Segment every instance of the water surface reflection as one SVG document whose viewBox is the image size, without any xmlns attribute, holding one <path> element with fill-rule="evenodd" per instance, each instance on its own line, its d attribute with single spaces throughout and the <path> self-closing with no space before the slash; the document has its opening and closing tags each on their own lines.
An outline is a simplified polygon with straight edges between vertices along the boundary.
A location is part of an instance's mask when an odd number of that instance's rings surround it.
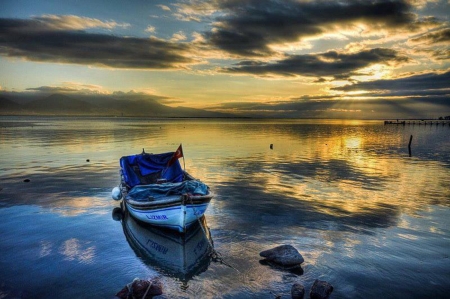
<svg viewBox="0 0 450 299">
<path fill-rule="evenodd" d="M 444 298 L 450 291 L 450 242 L 450 127 L 386 126 L 376 121 L 282 120 L 225 120 L 69 118 L 28 118 L 0 117 L 0 210 L 2 238 L 0 248 L 4 257 L 0 262 L 0 293 L 23 298 L 67 297 L 81 298 L 87 295 L 107 299 L 135 277 L 163 276 L 167 296 L 173 298 L 273 298 L 273 293 L 289 296 L 291 283 L 300 281 L 309 287 L 316 278 L 327 280 L 335 286 L 335 298 L 424 297 Z M 187 170 L 211 187 L 216 195 L 206 213 L 215 249 L 237 270 L 201 257 L 185 262 L 194 266 L 180 269 L 181 251 L 192 246 L 141 228 L 127 220 L 123 227 L 108 216 L 117 203 L 110 200 L 110 190 L 119 182 L 118 163 L 120 156 L 138 153 L 172 151 L 183 142 Z M 299 249 L 305 259 L 302 276 L 259 264 L 259 252 L 281 244 L 290 244 Z M 158 256 L 153 248 L 176 248 L 178 260 Z M 204 240 L 195 236 L 189 239 L 203 250 Z M 407 147 L 410 135 L 414 135 L 411 158 Z M 147 244 L 157 244 L 165 247 L 144 248 Z"/>
<path fill-rule="evenodd" d="M 211 260 L 211 255 L 213 251 L 211 236 L 204 217 L 197 223 L 193 224 L 185 234 L 181 234 L 175 231 L 153 227 L 137 221 L 126 212 L 123 212 L 120 207 L 113 211 L 113 217 L 118 218 L 117 214 L 121 213 L 123 230 L 127 241 L 138 257 L 146 264 L 160 273 L 178 279 L 186 285 L 189 280 L 207 270 Z"/>
</svg>

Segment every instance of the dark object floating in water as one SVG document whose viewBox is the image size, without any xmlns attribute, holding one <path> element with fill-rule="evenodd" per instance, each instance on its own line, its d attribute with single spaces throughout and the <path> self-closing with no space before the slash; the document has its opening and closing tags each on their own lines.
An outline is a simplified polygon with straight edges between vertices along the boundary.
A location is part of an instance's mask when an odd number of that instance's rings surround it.
<svg viewBox="0 0 450 299">
<path fill-rule="evenodd" d="M 163 287 L 161 282 L 157 279 L 147 280 L 143 280 L 135 278 L 132 283 L 127 284 L 122 290 L 117 293 L 115 298 L 125 299 L 128 298 L 153 298 L 153 296 L 157 296 L 162 294 L 162 289 Z"/>
<path fill-rule="evenodd" d="M 280 265 L 285 267 L 289 267 L 299 265 L 304 262 L 304 258 L 302 256 L 293 246 L 289 245 L 282 245 L 271 249 L 260 252 L 260 256 L 265 258 L 269 261 Z"/>
<path fill-rule="evenodd" d="M 312 287 L 311 286 L 310 297 L 312 299 L 328 299 L 333 290 L 333 286 L 327 282 L 316 279 Z"/>
<path fill-rule="evenodd" d="M 291 289 L 291 298 L 294 299 L 303 299 L 305 292 L 304 286 L 302 284 L 298 283 L 294 283 Z"/>
<path fill-rule="evenodd" d="M 273 144 L 270 144 L 270 149 L 273 149 Z"/>
<path fill-rule="evenodd" d="M 86 162 L 90 162 L 90 159 L 86 159 Z"/>
<path fill-rule="evenodd" d="M 30 182 L 30 179 L 24 179 L 23 182 Z"/>
</svg>

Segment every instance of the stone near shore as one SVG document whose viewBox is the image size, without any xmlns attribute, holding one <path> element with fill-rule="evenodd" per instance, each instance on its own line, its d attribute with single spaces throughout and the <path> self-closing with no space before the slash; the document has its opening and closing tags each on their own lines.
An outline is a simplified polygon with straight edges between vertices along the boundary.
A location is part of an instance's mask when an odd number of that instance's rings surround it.
<svg viewBox="0 0 450 299">
<path fill-rule="evenodd" d="M 328 299 L 333 290 L 333 286 L 327 282 L 325 281 L 321 281 L 316 279 L 312 287 L 311 286 L 310 297 L 312 299 Z"/>
<path fill-rule="evenodd" d="M 297 265 L 299 265 L 304 262 L 304 258 L 302 256 L 293 246 L 289 245 L 282 245 L 271 249 L 260 252 L 260 256 L 265 258 L 269 261 L 280 265 L 286 267 L 291 267 Z"/>
<path fill-rule="evenodd" d="M 155 296 L 161 295 L 163 286 L 161 282 L 157 279 L 148 280 L 134 279 L 133 282 L 124 287 L 122 290 L 117 293 L 115 298 L 125 299 L 130 298 L 152 298 Z"/>
<path fill-rule="evenodd" d="M 294 299 L 302 299 L 304 298 L 305 290 L 303 285 L 298 283 L 296 283 L 292 286 L 291 291 L 291 298 Z"/>
</svg>

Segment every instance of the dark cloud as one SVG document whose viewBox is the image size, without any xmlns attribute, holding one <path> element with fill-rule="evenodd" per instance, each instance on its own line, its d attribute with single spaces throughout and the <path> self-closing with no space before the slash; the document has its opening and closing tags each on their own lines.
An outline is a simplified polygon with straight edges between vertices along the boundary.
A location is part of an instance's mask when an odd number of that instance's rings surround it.
<svg viewBox="0 0 450 299">
<path fill-rule="evenodd" d="M 430 45 L 432 45 L 438 43 L 449 43 L 450 41 L 450 28 L 446 28 L 444 29 L 432 32 L 429 32 L 418 37 L 412 39 L 409 41 L 423 43 Z"/>
<path fill-rule="evenodd" d="M 334 88 L 334 90 L 345 91 L 356 91 L 360 90 L 394 92 L 405 92 L 402 94 L 415 95 L 414 93 L 419 92 L 423 95 L 427 92 L 445 91 L 443 92 L 448 95 L 450 91 L 450 71 L 443 73 L 429 73 L 417 75 L 396 79 L 392 79 L 378 80 L 366 82 L 360 82 L 339 87 Z"/>
<path fill-rule="evenodd" d="M 73 92 L 77 92 L 78 90 L 74 88 L 67 87 L 63 87 L 45 86 L 40 86 L 42 87 L 28 88 L 25 90 L 30 91 L 37 91 L 47 93 L 58 93 Z"/>
<path fill-rule="evenodd" d="M 183 64 L 194 63 L 193 59 L 187 57 L 189 46 L 185 44 L 174 43 L 154 38 L 121 37 L 112 35 L 89 33 L 79 30 L 60 29 L 61 25 L 57 28 L 52 24 L 44 22 L 39 19 L 1 19 L 0 20 L 0 56 L 19 57 L 34 61 L 42 61 L 92 65 L 103 67 L 139 69 L 165 69 L 176 68 Z"/>
<path fill-rule="evenodd" d="M 386 29 L 404 27 L 413 30 L 434 20 L 426 20 L 418 21 L 416 15 L 411 12 L 411 7 L 407 1 L 397 0 L 383 1 L 300 1 L 288 0 L 284 1 L 268 0 L 223 0 L 216 3 L 223 14 L 216 22 L 212 31 L 205 34 L 206 39 L 216 47 L 233 54 L 243 56 L 267 56 L 274 53 L 268 45 L 272 44 L 298 41 L 302 38 L 313 36 L 336 30 L 335 26 L 356 23 L 365 23 L 372 27 Z"/>
<path fill-rule="evenodd" d="M 415 46 L 415 53 L 428 55 L 431 58 L 438 61 L 441 60 L 450 60 L 450 28 L 444 28 L 439 30 L 428 32 L 417 37 L 408 40 L 408 42 Z"/>
<path fill-rule="evenodd" d="M 432 57 L 437 60 L 449 60 L 450 58 L 450 49 L 445 49 L 441 50 L 433 50 L 432 53 Z"/>
<path fill-rule="evenodd" d="M 406 62 L 410 60 L 405 56 L 401 55 L 395 50 L 383 48 L 377 48 L 354 53 L 342 53 L 335 51 L 330 51 L 323 53 L 299 55 L 292 55 L 282 60 L 269 63 L 249 61 L 243 61 L 233 67 L 221 69 L 223 72 L 234 73 L 244 73 L 262 76 L 274 75 L 283 76 L 298 76 L 296 75 L 318 77 L 329 76 L 342 79 L 347 78 L 352 75 L 358 70 L 376 63 L 387 64 L 394 64 Z"/>
</svg>

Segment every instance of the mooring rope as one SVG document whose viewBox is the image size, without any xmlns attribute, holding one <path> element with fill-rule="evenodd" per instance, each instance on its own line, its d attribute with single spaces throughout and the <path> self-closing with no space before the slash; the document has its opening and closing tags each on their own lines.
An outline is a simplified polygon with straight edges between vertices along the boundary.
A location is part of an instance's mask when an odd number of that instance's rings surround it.
<svg viewBox="0 0 450 299">
<path fill-rule="evenodd" d="M 142 298 L 143 299 L 145 299 L 147 295 L 147 294 L 149 291 L 153 283 L 151 281 L 147 281 L 149 282 L 149 284 Z"/>
<path fill-rule="evenodd" d="M 205 228 L 204 228 L 202 223 L 193 203 L 192 198 L 188 195 L 186 195 L 189 199 L 194 211 L 194 214 L 205 236 L 212 251 L 209 256 L 210 256 L 213 262 L 217 262 L 233 269 L 240 273 L 241 272 L 230 264 L 224 261 L 221 254 L 217 251 L 215 250 L 214 246 L 211 241 L 206 232 Z"/>
</svg>

